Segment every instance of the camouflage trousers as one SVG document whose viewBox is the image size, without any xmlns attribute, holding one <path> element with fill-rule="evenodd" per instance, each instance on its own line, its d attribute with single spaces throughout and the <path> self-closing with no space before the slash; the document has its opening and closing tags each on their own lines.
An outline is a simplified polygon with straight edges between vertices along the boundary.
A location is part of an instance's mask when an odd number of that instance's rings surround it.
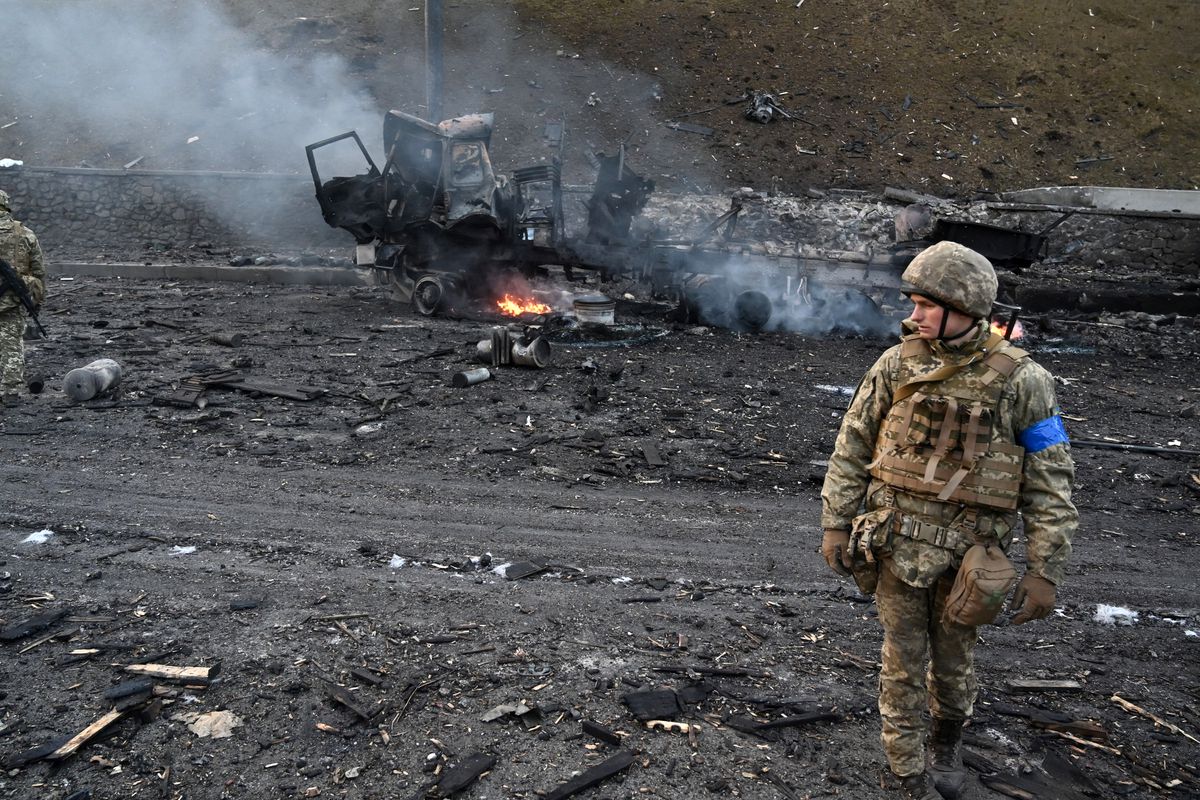
<svg viewBox="0 0 1200 800">
<path fill-rule="evenodd" d="M 977 691 L 973 667 L 973 654 L 978 629 L 942 624 L 941 617 L 947 596 L 953 584 L 954 572 L 949 572 L 928 588 L 914 588 L 894 575 L 887 562 L 881 567 L 876 596 L 880 622 L 884 630 L 879 687 L 879 709 L 882 721 L 882 745 L 893 772 L 901 777 L 921 773 L 925 768 L 926 709 L 935 718 L 950 720 L 965 720 L 971 716 Z"/>
<path fill-rule="evenodd" d="M 0 394 L 14 394 L 23 391 L 25 387 L 24 374 L 24 336 L 26 321 L 24 309 L 14 308 L 0 313 Z"/>
</svg>

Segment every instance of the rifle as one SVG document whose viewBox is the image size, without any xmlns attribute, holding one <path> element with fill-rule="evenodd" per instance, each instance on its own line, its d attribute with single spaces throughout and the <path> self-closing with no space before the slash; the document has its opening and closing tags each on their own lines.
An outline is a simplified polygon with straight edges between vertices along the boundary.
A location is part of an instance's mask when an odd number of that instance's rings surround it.
<svg viewBox="0 0 1200 800">
<path fill-rule="evenodd" d="M 43 337 L 47 335 L 45 330 L 38 319 L 36 307 L 23 280 L 9 262 L 0 257 L 0 296 L 11 290 L 28 313 Z"/>
</svg>

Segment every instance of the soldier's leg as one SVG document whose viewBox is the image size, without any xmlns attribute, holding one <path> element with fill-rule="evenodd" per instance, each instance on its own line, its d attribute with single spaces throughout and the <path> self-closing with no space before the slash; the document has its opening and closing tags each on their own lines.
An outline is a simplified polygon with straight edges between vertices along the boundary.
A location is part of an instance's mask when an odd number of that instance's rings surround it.
<svg viewBox="0 0 1200 800">
<path fill-rule="evenodd" d="M 24 386 L 24 347 L 23 340 L 25 325 L 25 319 L 23 314 L 14 309 L 0 314 L 0 394 L 13 395 L 20 393 Z"/>
<path fill-rule="evenodd" d="M 928 682 L 930 694 L 930 708 L 933 719 L 929 744 L 929 769 L 937 790 L 945 800 L 957 800 L 962 794 L 967 779 L 961 757 L 961 739 L 963 722 L 972 714 L 977 687 L 973 669 L 973 651 L 977 636 L 977 629 L 953 625 L 942 625 L 941 617 L 952 583 L 949 578 L 942 578 L 933 599 L 934 616 L 931 620 L 931 655 Z"/>
<path fill-rule="evenodd" d="M 978 637 L 977 628 L 942 624 L 941 619 L 947 597 L 953 584 L 953 576 L 944 576 L 936 585 L 930 627 L 931 649 L 928 680 L 931 715 L 938 719 L 954 721 L 966 720 L 971 716 L 977 693 L 977 684 L 973 667 L 973 652 Z"/>
<path fill-rule="evenodd" d="M 892 771 L 902 777 L 923 773 L 925 768 L 924 738 L 925 726 L 923 715 L 928 705 L 928 694 L 925 682 L 929 635 L 930 591 L 909 586 L 894 575 L 886 563 L 881 570 L 876 596 L 880 622 L 884 630 L 881 662 L 879 706 L 882 722 L 882 745 Z"/>
</svg>

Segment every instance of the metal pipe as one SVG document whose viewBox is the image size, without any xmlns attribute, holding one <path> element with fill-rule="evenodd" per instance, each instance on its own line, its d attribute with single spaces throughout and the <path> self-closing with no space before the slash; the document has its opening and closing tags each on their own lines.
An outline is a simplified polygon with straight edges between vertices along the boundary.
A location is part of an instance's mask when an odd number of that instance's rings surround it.
<svg viewBox="0 0 1200 800">
<path fill-rule="evenodd" d="M 551 346 L 547 340 L 540 336 L 526 343 L 519 340 L 512 343 L 511 358 L 513 364 L 541 368 L 548 366 L 552 358 Z"/>
<path fill-rule="evenodd" d="M 456 373 L 452 377 L 452 386 L 455 388 L 464 388 L 493 378 L 491 371 L 486 368 L 477 368 Z"/>
<path fill-rule="evenodd" d="M 436 124 L 441 121 L 443 110 L 443 42 L 444 24 L 442 0 L 425 0 L 425 48 L 426 70 L 426 104 L 428 121 Z"/>
</svg>

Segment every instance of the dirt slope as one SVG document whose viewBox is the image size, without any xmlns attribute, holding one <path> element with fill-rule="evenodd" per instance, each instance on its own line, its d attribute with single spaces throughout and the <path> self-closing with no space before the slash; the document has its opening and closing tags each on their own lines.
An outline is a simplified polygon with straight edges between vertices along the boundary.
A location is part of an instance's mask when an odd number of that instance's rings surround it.
<svg viewBox="0 0 1200 800">
<path fill-rule="evenodd" d="M 586 153 L 628 143 L 636 166 L 668 189 L 723 188 L 740 185 L 797 194 L 808 188 L 904 186 L 946 195 L 1072 183 L 1190 188 L 1200 182 L 1196 167 L 1200 18 L 1188 2 L 1147 4 L 1124 0 L 1052 3 L 1028 0 L 986 6 L 966 0 L 700 2 L 696 0 L 552 3 L 536 0 L 456 3 L 447 6 L 446 115 L 483 110 L 497 113 L 496 158 L 502 171 L 553 155 L 542 140 L 546 121 L 565 121 L 568 178 L 590 179 Z M 220 14 L 200 39 L 189 38 L 186 27 L 148 28 L 145 36 L 187 65 L 148 104 L 135 92 L 147 76 L 115 75 L 135 63 L 142 72 L 174 74 L 129 57 L 142 43 L 130 42 L 121 58 L 97 61 L 58 80 L 63 44 L 75 52 L 99 46 L 88 31 L 55 30 L 42 48 L 12 29 L 0 34 L 1 53 L 31 53 L 6 67 L 11 81 L 0 93 L 16 125 L 0 129 L 0 155 L 39 164 L 119 167 L 140 156 L 140 167 L 304 171 L 302 144 L 356 126 L 377 150 L 380 112 L 390 107 L 423 114 L 422 6 L 353 1 L 228 0 L 203 6 Z M 794 117 L 760 125 L 742 118 L 746 103 L 724 104 L 750 90 L 771 91 Z M 672 130 L 664 122 L 705 109 L 680 121 L 712 129 L 711 136 Z M 202 96 L 209 111 L 174 120 L 171 113 Z M 320 61 L 338 74 L 337 82 L 309 76 L 308 65 Z M 249 86 L 263 95 L 238 106 L 225 96 Z M 361 114 L 341 107 L 356 92 L 364 92 Z M 114 4 L 108 16 L 119 23 L 133 4 Z M 70 104 L 54 102 L 60 83 L 71 87 Z M 36 7 L 39 15 L 64 5 L 49 1 Z M 70 15 L 42 23 L 70 28 Z M 298 78 L 296 86 L 278 83 L 287 74 Z M 103 95 L 111 104 L 89 108 Z"/>
</svg>

